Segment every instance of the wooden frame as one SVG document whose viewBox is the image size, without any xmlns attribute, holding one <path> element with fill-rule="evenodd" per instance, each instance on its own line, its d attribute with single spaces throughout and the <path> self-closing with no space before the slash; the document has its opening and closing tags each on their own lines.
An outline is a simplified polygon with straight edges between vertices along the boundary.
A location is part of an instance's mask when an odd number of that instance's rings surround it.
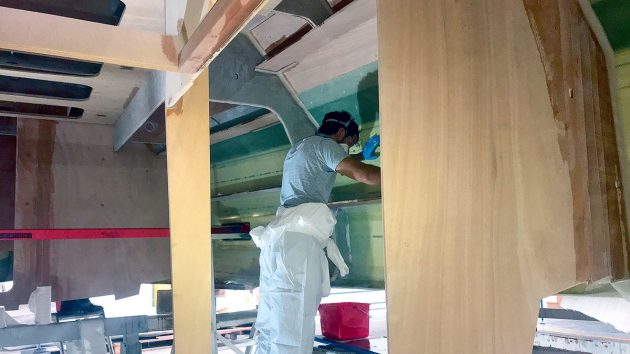
<svg viewBox="0 0 630 354">
<path fill-rule="evenodd" d="M 193 73 L 197 72 L 211 61 L 249 21 L 266 4 L 267 0 L 244 0 L 240 1 L 224 0 L 218 0 L 211 9 L 190 37 L 190 39 L 182 49 L 179 57 L 180 71 L 187 73 Z"/>
<path fill-rule="evenodd" d="M 57 16 L 9 8 L 0 7 L 0 49 L 126 66 L 165 71 L 178 71 L 188 73 L 197 73 L 209 63 L 247 23 L 258 11 L 262 10 L 269 0 L 247 0 L 241 1 L 219 0 L 210 9 L 194 32 L 190 35 L 190 39 L 181 49 L 178 44 L 178 37 L 138 30 L 95 23 Z M 190 23 L 194 17 L 190 12 L 194 10 L 187 9 L 186 17 Z"/>
<path fill-rule="evenodd" d="M 0 7 L 0 49 L 97 62 L 101 62 L 125 66 L 168 71 L 176 71 L 178 67 L 178 51 L 171 36 L 166 36 L 153 32 L 149 32 L 95 23 L 57 16 L 8 8 Z"/>
</svg>

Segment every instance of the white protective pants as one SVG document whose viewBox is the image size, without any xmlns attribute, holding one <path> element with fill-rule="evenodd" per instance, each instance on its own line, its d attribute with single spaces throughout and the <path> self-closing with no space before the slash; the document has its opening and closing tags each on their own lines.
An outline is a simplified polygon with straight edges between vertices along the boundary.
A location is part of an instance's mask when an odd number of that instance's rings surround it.
<svg viewBox="0 0 630 354">
<path fill-rule="evenodd" d="M 311 354 L 313 349 L 315 330 L 315 318 L 322 296 L 322 277 L 328 277 L 328 267 L 322 269 L 323 261 L 327 261 L 321 246 L 311 236 L 290 232 L 286 232 L 261 251 L 260 264 L 260 301 L 256 326 L 259 332 L 256 354 Z"/>
<path fill-rule="evenodd" d="M 260 262 L 260 300 L 256 325 L 259 332 L 256 354 L 311 354 L 313 349 L 315 329 L 315 317 L 322 297 L 328 295 L 330 291 L 328 260 L 322 249 L 327 248 L 328 256 L 340 270 L 342 277 L 348 273 L 348 268 L 331 237 L 336 220 L 326 205 L 318 203 L 308 203 L 290 209 L 280 208 L 276 218 L 266 227 L 256 228 L 250 232 L 255 243 L 261 249 Z"/>
</svg>

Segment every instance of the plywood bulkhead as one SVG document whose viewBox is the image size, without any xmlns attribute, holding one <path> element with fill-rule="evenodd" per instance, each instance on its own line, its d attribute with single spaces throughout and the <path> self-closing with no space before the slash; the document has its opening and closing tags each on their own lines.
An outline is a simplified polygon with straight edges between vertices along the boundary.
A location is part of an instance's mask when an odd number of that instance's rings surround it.
<svg viewBox="0 0 630 354">
<path fill-rule="evenodd" d="M 40 120 L 20 119 L 17 125 L 17 162 L 15 216 L 15 227 L 49 229 L 72 228 L 169 227 L 165 160 L 154 155 L 142 145 L 129 146 L 125 153 L 117 154 L 112 151 L 112 126 L 77 124 Z M 53 299 L 73 299 L 114 293 L 120 297 L 136 294 L 140 283 L 170 279 L 169 239 L 105 239 L 100 240 L 15 241 L 14 288 L 9 292 L 0 294 L 0 304 L 9 307 L 26 303 L 31 292 L 37 285 L 52 285 Z"/>
<path fill-rule="evenodd" d="M 396 2 L 380 1 L 378 10 L 380 98 L 382 144 L 383 198 L 388 308 L 389 352 L 399 353 L 531 353 L 539 300 L 583 281 L 611 275 L 611 268 L 601 268 L 598 262 L 610 259 L 609 235 L 614 233 L 607 226 L 608 180 L 602 172 L 610 134 L 602 134 L 606 119 L 597 120 L 602 108 L 592 101 L 589 126 L 582 115 L 560 116 L 553 87 L 563 76 L 548 76 L 523 2 L 490 0 L 440 1 L 401 0 Z M 562 61 L 580 57 L 598 58 L 587 37 L 578 49 L 560 53 Z M 580 100 L 590 92 L 582 85 L 564 93 Z M 596 71 L 597 60 L 573 69 Z"/>
</svg>

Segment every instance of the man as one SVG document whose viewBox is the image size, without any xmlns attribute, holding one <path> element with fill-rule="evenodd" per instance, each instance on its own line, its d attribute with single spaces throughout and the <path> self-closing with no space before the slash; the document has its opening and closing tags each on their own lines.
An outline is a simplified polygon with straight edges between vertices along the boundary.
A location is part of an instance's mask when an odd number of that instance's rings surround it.
<svg viewBox="0 0 630 354">
<path fill-rule="evenodd" d="M 336 220 L 327 205 L 338 173 L 367 184 L 376 185 L 380 184 L 380 168 L 360 162 L 364 159 L 376 159 L 375 150 L 379 144 L 379 136 L 374 136 L 368 141 L 361 154 L 350 156 L 347 149 L 357 143 L 359 138 L 358 125 L 348 112 L 327 112 L 317 134 L 306 138 L 294 144 L 285 158 L 280 201 L 281 205 L 275 219 L 264 228 L 255 228 L 251 233 L 254 240 L 261 249 L 260 262 L 260 300 L 256 325 L 259 332 L 256 354 L 312 354 L 317 309 L 322 297 L 330 293 L 329 265 L 322 248 L 327 248 L 328 256 L 339 269 L 342 276 L 348 274 L 348 269 L 331 237 Z"/>
</svg>

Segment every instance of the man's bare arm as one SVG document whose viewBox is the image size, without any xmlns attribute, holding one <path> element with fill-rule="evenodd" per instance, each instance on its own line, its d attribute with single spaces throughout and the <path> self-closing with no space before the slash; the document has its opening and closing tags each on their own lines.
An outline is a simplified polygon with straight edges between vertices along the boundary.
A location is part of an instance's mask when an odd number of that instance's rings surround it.
<svg viewBox="0 0 630 354">
<path fill-rule="evenodd" d="M 359 182 L 371 185 L 376 185 L 380 184 L 380 167 L 362 163 L 352 156 L 349 156 L 340 162 L 336 169 L 338 173 L 353 179 Z"/>
</svg>

